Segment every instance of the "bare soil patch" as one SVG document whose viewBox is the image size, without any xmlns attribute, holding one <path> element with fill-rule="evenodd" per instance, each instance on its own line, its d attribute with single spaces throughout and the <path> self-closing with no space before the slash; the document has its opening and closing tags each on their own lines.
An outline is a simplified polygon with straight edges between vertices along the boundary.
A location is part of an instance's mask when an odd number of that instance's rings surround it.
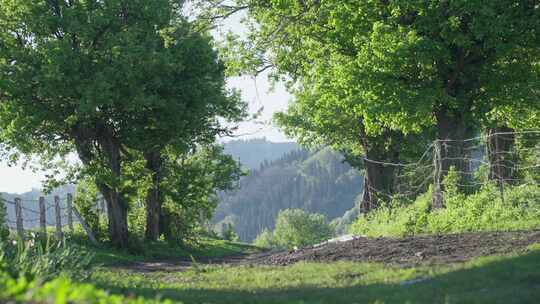
<svg viewBox="0 0 540 304">
<path fill-rule="evenodd" d="M 220 258 L 197 258 L 194 263 L 201 265 L 265 265 L 284 266 L 303 261 L 312 262 L 352 261 L 359 262 L 375 262 L 404 267 L 409 267 L 421 264 L 446 264 L 464 262 L 476 257 L 494 255 L 525 252 L 528 246 L 540 242 L 540 230 L 533 231 L 469 233 L 438 235 L 415 236 L 402 238 L 381 237 L 377 238 L 356 237 L 348 241 L 336 243 L 331 243 L 315 247 L 308 247 L 293 251 L 271 252 L 263 252 L 254 254 L 238 255 Z M 149 261 L 115 265 L 116 267 L 137 272 L 152 272 L 156 271 L 171 272 L 183 271 L 194 266 L 193 260 L 188 259 Z"/>
<path fill-rule="evenodd" d="M 407 267 L 419 264 L 444 264 L 468 261 L 474 257 L 524 252 L 528 246 L 540 242 L 540 230 L 534 231 L 501 232 L 466 233 L 456 234 L 419 236 L 400 238 L 381 237 L 375 238 L 358 237 L 349 241 L 324 245 L 319 247 L 309 247 L 294 251 L 262 255 L 250 261 L 252 263 L 271 265 L 289 265 L 300 261 L 321 262 L 329 262 L 342 260 L 364 262 L 376 262 Z"/>
</svg>

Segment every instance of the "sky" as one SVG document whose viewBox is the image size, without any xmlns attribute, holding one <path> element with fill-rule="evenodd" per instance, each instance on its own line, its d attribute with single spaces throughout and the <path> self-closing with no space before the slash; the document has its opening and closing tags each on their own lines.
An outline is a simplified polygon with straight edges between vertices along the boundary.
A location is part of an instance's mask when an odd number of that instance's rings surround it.
<svg viewBox="0 0 540 304">
<path fill-rule="evenodd" d="M 233 138 L 223 138 L 219 141 L 227 141 L 235 139 L 259 138 L 264 137 L 271 141 L 279 142 L 292 140 L 285 137 L 270 121 L 274 112 L 285 110 L 290 99 L 290 95 L 286 91 L 283 85 L 279 84 L 275 85 L 272 90 L 266 74 L 262 74 L 255 78 L 247 76 L 239 77 L 235 77 L 228 80 L 228 86 L 232 88 L 237 88 L 241 90 L 244 101 L 248 103 L 250 112 L 255 114 L 262 106 L 263 110 L 258 119 L 240 123 Z M 4 160 L 0 159 L 0 192 L 21 193 L 32 190 L 34 188 L 41 189 L 41 181 L 45 173 L 37 172 L 33 172 L 29 169 L 24 170 L 21 166 L 8 166 Z M 226 22 L 224 29 L 239 33 L 243 32 L 237 18 Z"/>
</svg>

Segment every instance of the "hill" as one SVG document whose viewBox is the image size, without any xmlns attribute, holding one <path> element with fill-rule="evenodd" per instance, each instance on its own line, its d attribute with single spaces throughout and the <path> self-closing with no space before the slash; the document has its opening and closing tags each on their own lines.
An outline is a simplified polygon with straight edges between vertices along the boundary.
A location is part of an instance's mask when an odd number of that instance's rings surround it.
<svg viewBox="0 0 540 304">
<path fill-rule="evenodd" d="M 230 141 L 224 144 L 224 152 L 231 155 L 236 159 L 239 159 L 244 166 L 250 169 L 258 169 L 261 163 L 265 161 L 270 161 L 277 160 L 285 154 L 294 150 L 299 149 L 299 146 L 293 142 L 272 142 L 268 141 L 264 138 L 259 138 L 255 139 Z"/>
<path fill-rule="evenodd" d="M 330 220 L 340 217 L 347 211 L 353 207 L 355 199 L 362 191 L 362 179 L 358 172 L 342 161 L 344 157 L 326 148 L 313 152 L 302 149 L 291 151 L 278 159 L 270 162 L 266 161 L 241 180 L 239 189 L 233 192 L 219 194 L 219 205 L 214 217 L 213 222 L 218 230 L 225 224 L 231 223 L 242 241 L 251 241 L 266 228 L 273 229 L 275 219 L 279 211 L 288 208 L 298 208 L 312 212 L 322 213 Z"/>
</svg>

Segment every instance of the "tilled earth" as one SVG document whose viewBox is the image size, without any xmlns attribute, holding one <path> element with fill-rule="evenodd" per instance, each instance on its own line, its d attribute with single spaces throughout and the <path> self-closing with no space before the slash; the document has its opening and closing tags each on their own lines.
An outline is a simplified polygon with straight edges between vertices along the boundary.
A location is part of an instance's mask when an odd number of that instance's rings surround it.
<svg viewBox="0 0 540 304">
<path fill-rule="evenodd" d="M 287 265 L 302 261 L 321 262 L 338 261 L 342 260 L 364 262 L 376 262 L 397 265 L 406 267 L 418 264 L 443 264 L 467 261 L 475 257 L 520 252 L 524 252 L 529 245 L 540 242 L 540 230 L 533 231 L 511 232 L 469 233 L 442 235 L 418 236 L 402 238 L 390 238 L 384 237 L 374 238 L 356 237 L 352 240 L 315 247 L 310 247 L 290 252 L 281 252 L 259 256 L 251 259 L 250 263 L 273 265 Z"/>
<path fill-rule="evenodd" d="M 540 242 L 540 230 L 533 231 L 468 233 L 443 235 L 416 236 L 400 238 L 381 237 L 377 238 L 355 237 L 351 240 L 303 248 L 294 251 L 268 252 L 246 255 L 238 255 L 215 259 L 203 259 L 197 260 L 197 264 L 240 265 L 269 265 L 284 266 L 303 261 L 316 262 L 350 261 L 363 262 L 376 262 L 404 267 L 408 267 L 420 264 L 444 264 L 468 261 L 474 257 L 525 252 L 528 246 Z M 185 270 L 193 265 L 192 260 L 176 260 L 172 261 L 164 261 L 142 262 L 124 265 L 117 265 L 117 267 L 139 272 L 165 271 L 169 272 Z"/>
</svg>

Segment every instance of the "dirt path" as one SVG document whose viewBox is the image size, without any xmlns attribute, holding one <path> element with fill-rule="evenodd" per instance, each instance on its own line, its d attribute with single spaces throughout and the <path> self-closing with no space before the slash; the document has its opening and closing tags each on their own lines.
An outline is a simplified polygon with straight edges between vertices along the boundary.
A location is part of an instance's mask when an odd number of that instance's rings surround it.
<svg viewBox="0 0 540 304">
<path fill-rule="evenodd" d="M 248 255 L 239 255 L 213 259 L 209 258 L 197 259 L 197 264 L 204 265 L 277 265 L 281 266 L 293 264 L 300 261 L 327 262 L 342 260 L 364 262 L 376 262 L 407 267 L 420 264 L 442 264 L 462 262 L 481 256 L 519 252 L 524 252 L 530 244 L 540 243 L 540 230 L 533 231 L 511 232 L 469 233 L 446 235 L 418 236 L 402 238 L 372 238 L 358 237 L 346 242 L 328 244 L 317 247 L 309 247 L 294 251 L 273 252 L 266 252 Z M 142 262 L 115 266 L 138 272 L 148 272 L 159 271 L 172 272 L 183 271 L 194 265 L 190 259 L 185 260 Z"/>
<path fill-rule="evenodd" d="M 466 261 L 476 257 L 525 251 L 528 246 L 535 243 L 540 243 L 540 230 L 534 231 L 478 233 L 468 233 L 447 235 L 421 236 L 402 238 L 368 238 L 360 237 L 347 242 L 331 244 L 315 248 L 305 248 L 292 252 L 282 252 L 273 254 L 254 260 L 254 263 L 272 265 L 287 265 L 302 261 L 322 262 L 343 260 L 365 262 L 376 262 L 404 266 L 410 266 L 418 264 L 442 264 Z"/>
</svg>

